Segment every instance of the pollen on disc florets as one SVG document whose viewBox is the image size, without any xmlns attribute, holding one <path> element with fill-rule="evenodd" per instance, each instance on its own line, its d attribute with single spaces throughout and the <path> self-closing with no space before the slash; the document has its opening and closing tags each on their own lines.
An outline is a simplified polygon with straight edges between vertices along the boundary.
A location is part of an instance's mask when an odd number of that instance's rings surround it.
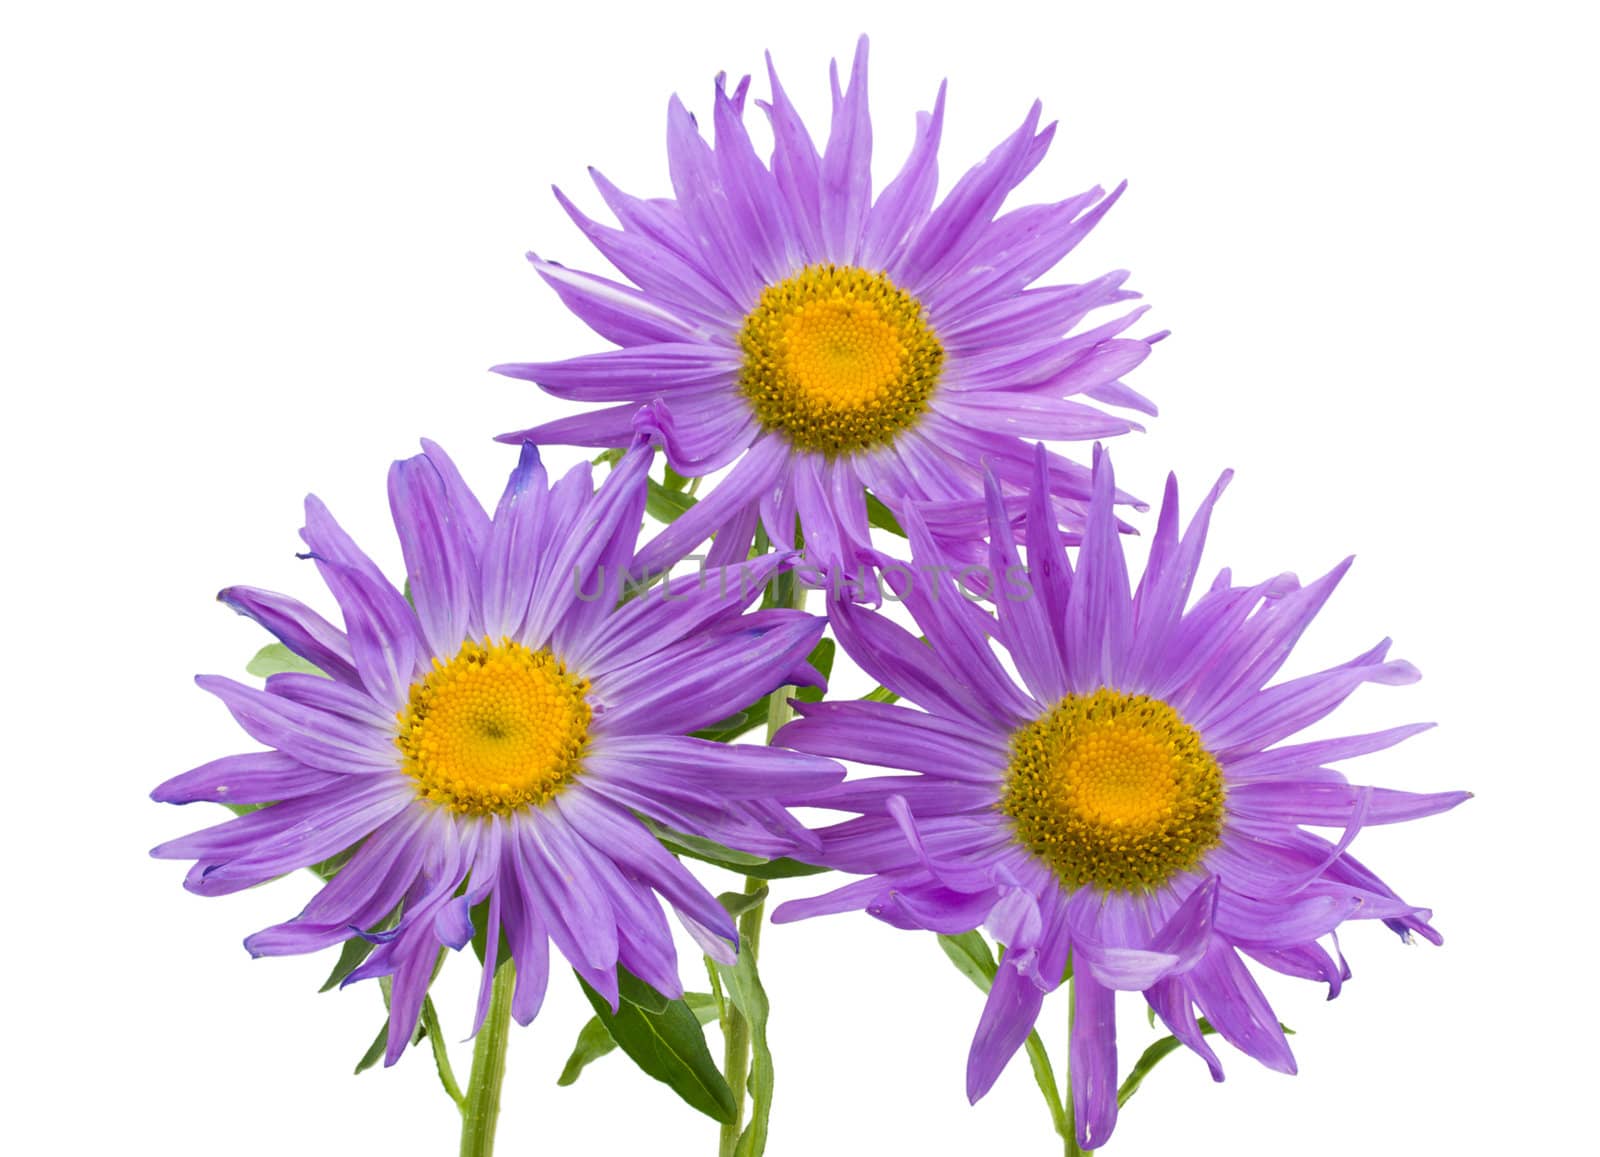
<svg viewBox="0 0 1600 1157">
<path fill-rule="evenodd" d="M 889 443 L 921 418 L 937 385 L 944 361 L 944 349 L 926 320 L 921 303 L 883 274 L 849 266 L 813 265 L 764 290 L 738 336 L 745 357 L 738 386 L 765 429 L 780 431 L 795 448 L 835 456 Z"/>
<path fill-rule="evenodd" d="M 1192 866 L 1221 839 L 1224 789 L 1220 764 L 1203 746 L 1199 734 L 1162 700 L 1102 688 L 1089 695 L 1069 694 L 1042 717 L 1018 729 L 1011 738 L 1011 759 L 999 808 L 1013 819 L 1018 841 L 1051 867 L 1066 888 L 1092 886 L 1111 891 L 1148 890 Z"/>
<path fill-rule="evenodd" d="M 403 755 L 405 771 L 415 780 L 419 798 L 466 814 L 506 813 L 546 803 L 578 775 L 593 712 L 586 698 L 590 682 L 570 672 L 548 649 L 534 650 L 508 639 L 493 645 L 487 638 L 481 643 L 469 640 L 448 663 L 435 658 L 432 671 L 411 685 L 407 709 L 397 715 L 400 726 L 395 741 Z"/>
</svg>

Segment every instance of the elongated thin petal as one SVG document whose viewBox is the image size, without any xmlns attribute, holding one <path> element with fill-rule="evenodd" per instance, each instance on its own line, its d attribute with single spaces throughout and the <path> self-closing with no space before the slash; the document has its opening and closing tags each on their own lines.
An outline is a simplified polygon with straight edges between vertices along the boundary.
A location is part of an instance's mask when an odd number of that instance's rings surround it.
<svg viewBox="0 0 1600 1157">
<path fill-rule="evenodd" d="M 349 683 L 358 682 L 348 639 L 336 628 L 315 612 L 293 599 L 251 587 L 230 587 L 219 593 L 218 600 L 259 623 L 273 634 L 291 650 L 335 679 Z"/>
<path fill-rule="evenodd" d="M 1022 977 L 1015 968 L 1002 966 L 997 973 L 985 1004 L 969 1055 L 967 1070 L 966 1090 L 969 1101 L 975 1103 L 992 1087 L 1000 1072 L 1028 1036 L 1041 1008 L 1044 994 L 1036 985 Z"/>
<path fill-rule="evenodd" d="M 1069 1066 L 1078 1144 L 1086 1150 L 1100 1148 L 1110 1136 L 1117 1120 L 1117 1054 L 1115 1031 L 1114 991 L 1089 978 L 1075 975 L 1073 987 L 1073 1015 L 1069 1046 Z"/>
</svg>

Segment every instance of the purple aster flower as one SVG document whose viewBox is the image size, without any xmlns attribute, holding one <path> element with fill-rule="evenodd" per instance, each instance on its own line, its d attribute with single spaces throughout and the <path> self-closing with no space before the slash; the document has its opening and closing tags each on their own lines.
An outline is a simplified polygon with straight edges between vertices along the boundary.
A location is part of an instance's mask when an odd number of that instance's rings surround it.
<svg viewBox="0 0 1600 1157">
<path fill-rule="evenodd" d="M 637 444 L 596 492 L 587 463 L 550 486 L 535 449 L 527 445 L 492 518 L 479 505 L 442 449 L 424 442 L 425 454 L 393 464 L 388 491 L 409 579 L 409 603 L 313 497 L 308 499 L 303 540 L 344 615 L 343 631 L 291 598 L 250 588 L 228 588 L 219 597 L 327 674 L 275 673 L 262 690 L 213 675 L 198 679 L 268 751 L 227 756 L 157 787 L 157 801 L 271 805 L 162 845 L 154 856 L 195 861 L 184 886 L 204 896 L 231 893 L 353 849 L 346 863 L 296 918 L 251 935 L 245 945 L 256 956 L 310 952 L 362 934 L 378 945 L 348 980 L 393 976 L 387 1062 L 393 1063 L 410 1037 L 442 946 L 459 949 L 474 935 L 470 911 L 486 902 L 486 956 L 477 1019 L 484 1018 L 502 935 L 517 968 L 511 1012 L 524 1025 L 534 1017 L 545 993 L 551 940 L 583 978 L 616 1006 L 619 964 L 669 996 L 681 995 L 670 931 L 655 895 L 665 898 L 707 952 L 729 961 L 736 929 L 721 906 L 651 834 L 639 815 L 761 855 L 780 855 L 817 842 L 777 802 L 841 779 L 837 764 L 797 752 L 713 743 L 687 736 L 782 684 L 817 680 L 805 658 L 825 626 L 822 619 L 787 610 L 740 613 L 782 561 L 776 554 L 750 563 L 742 574 L 691 575 L 617 605 L 640 527 L 650 449 Z"/>
<path fill-rule="evenodd" d="M 868 673 L 924 710 L 870 701 L 808 704 L 777 739 L 799 750 L 914 772 L 838 784 L 812 801 L 860 816 L 824 830 L 821 862 L 868 878 L 779 908 L 777 921 L 860 908 L 896 926 L 956 934 L 984 926 L 1006 949 L 968 1057 L 967 1092 L 974 1101 L 985 1093 L 1032 1028 L 1044 996 L 1072 975 L 1071 1093 L 1081 1145 L 1098 1149 L 1112 1133 L 1118 1107 L 1113 992 L 1139 990 L 1175 1036 L 1223 1074 L 1193 1015 L 1196 1007 L 1224 1039 L 1273 1069 L 1295 1071 L 1289 1044 L 1240 953 L 1278 972 L 1327 982 L 1331 998 L 1349 975 L 1341 958 L 1318 944 L 1346 919 L 1380 918 L 1398 932 L 1440 942 L 1425 911 L 1405 902 L 1346 850 L 1363 825 L 1403 821 L 1447 810 L 1469 797 L 1465 792 L 1419 794 L 1353 785 L 1328 764 L 1391 746 L 1430 725 L 1283 745 L 1282 741 L 1326 716 L 1362 683 L 1408 684 L 1419 676 L 1409 663 L 1387 659 L 1387 640 L 1338 668 L 1268 685 L 1350 564 L 1304 586 L 1288 575 L 1237 586 L 1227 571 L 1189 607 L 1211 509 L 1228 479 L 1225 474 L 1180 535 L 1176 483 L 1170 479 L 1145 574 L 1132 593 L 1113 513 L 1114 482 L 1109 455 L 1097 453 L 1088 523 L 1074 572 L 1044 495 L 1045 459 L 1026 516 L 1029 565 L 1024 570 L 996 477 L 988 482 L 995 615 L 960 596 L 919 518 L 909 518 L 915 581 L 900 585 L 927 644 L 871 610 L 838 604 L 833 620 L 841 645 Z M 989 644 L 992 637 L 1008 651 L 1021 682 L 1009 676 Z M 1302 829 L 1307 824 L 1343 829 L 1333 842 Z"/>
<path fill-rule="evenodd" d="M 865 487 L 896 512 L 916 502 L 931 535 L 950 553 L 970 552 L 984 536 L 983 471 L 986 461 L 1016 515 L 1032 475 L 1032 451 L 1021 438 L 1096 439 L 1139 428 L 1090 404 L 1098 401 L 1154 414 L 1154 407 L 1119 380 L 1146 357 L 1152 340 L 1121 337 L 1143 310 L 1079 329 L 1090 313 L 1133 297 L 1120 270 L 1081 284 L 1029 287 L 1074 248 L 1119 197 L 1096 188 L 1058 202 L 1000 211 L 1007 196 L 1042 160 L 1054 134 L 1035 102 L 1020 126 L 934 205 L 945 90 L 919 119 L 915 142 L 900 174 L 874 197 L 871 184 L 872 127 L 867 105 L 867 41 L 860 40 L 847 91 L 832 68 L 833 124 L 820 153 L 769 65 L 772 101 L 763 104 L 775 141 L 770 163 L 761 162 L 743 119 L 748 77 L 730 95 L 717 80 L 710 144 L 677 97 L 668 104 L 668 156 L 673 198 L 639 199 L 592 175 L 619 228 L 597 224 L 557 190 L 561 203 L 593 244 L 632 285 L 529 257 L 571 310 L 619 349 L 560 361 L 497 366 L 499 373 L 534 381 L 557 397 L 609 405 L 504 437 L 595 447 L 626 444 L 638 405 L 659 398 L 671 411 L 663 430 L 669 463 L 687 476 L 733 469 L 642 556 L 652 567 L 670 563 L 713 534 L 712 562 L 741 560 L 759 520 L 775 545 L 792 546 L 797 516 L 811 558 L 853 571 L 871 558 Z M 1047 485 L 1061 520 L 1080 527 L 1089 471 L 1052 454 Z"/>
</svg>

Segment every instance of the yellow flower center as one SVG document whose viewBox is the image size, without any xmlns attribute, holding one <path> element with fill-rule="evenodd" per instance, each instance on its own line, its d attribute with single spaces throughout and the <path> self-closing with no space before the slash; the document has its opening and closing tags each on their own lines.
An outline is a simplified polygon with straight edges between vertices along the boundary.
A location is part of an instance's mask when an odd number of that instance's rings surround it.
<svg viewBox="0 0 1600 1157">
<path fill-rule="evenodd" d="M 1151 697 L 1101 689 L 1088 696 L 1069 694 L 1045 715 L 1017 730 L 1012 737 L 1010 765 L 999 808 L 1013 819 L 1018 840 L 1052 868 L 1065 887 L 1095 886 L 1112 892 L 1154 889 L 1178 872 L 1191 868 L 1220 841 L 1224 793 L 1221 769 L 1196 732 L 1167 704 Z"/>
<path fill-rule="evenodd" d="M 764 291 L 741 329 L 740 341 L 745 357 L 738 386 L 765 429 L 781 431 L 796 448 L 835 456 L 889 443 L 922 416 L 937 385 L 944 359 L 943 347 L 923 316 L 922 304 L 883 275 L 855 267 L 812 265 Z"/>
<path fill-rule="evenodd" d="M 548 650 L 534 651 L 509 639 L 493 645 L 486 638 L 482 644 L 469 640 L 447 664 L 435 658 L 433 670 L 411 686 L 407 710 L 397 715 L 400 726 L 395 742 L 403 754 L 405 771 L 415 779 L 419 798 L 468 814 L 507 813 L 548 802 L 579 773 L 592 711 L 585 697 L 589 681 L 573 674 Z"/>
</svg>

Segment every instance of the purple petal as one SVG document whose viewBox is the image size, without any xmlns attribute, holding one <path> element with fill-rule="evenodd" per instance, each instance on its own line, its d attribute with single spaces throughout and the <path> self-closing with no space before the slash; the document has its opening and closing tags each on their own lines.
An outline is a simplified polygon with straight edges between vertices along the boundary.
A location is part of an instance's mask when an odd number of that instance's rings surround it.
<svg viewBox="0 0 1600 1157">
<path fill-rule="evenodd" d="M 1383 824 L 1408 821 L 1448 811 L 1473 796 L 1470 792 L 1415 793 L 1379 788 L 1364 789 L 1349 784 L 1278 780 L 1229 786 L 1228 809 L 1255 818 L 1318 826 L 1346 826 L 1352 822 L 1363 791 L 1369 792 L 1365 824 Z"/>
<path fill-rule="evenodd" d="M 587 402 L 606 401 L 642 401 L 663 394 L 703 392 L 728 388 L 738 376 L 742 356 L 735 350 L 688 342 L 664 342 L 584 355 L 556 362 L 503 364 L 491 368 L 504 376 L 533 381 L 555 396 Z"/>
<path fill-rule="evenodd" d="M 792 804 L 841 781 L 845 770 L 831 760 L 784 749 L 744 744 L 717 743 L 682 735 L 609 736 L 586 756 L 591 773 L 624 776 L 637 789 L 647 791 L 657 784 L 679 792 L 701 792 L 727 799 L 765 799 Z"/>
<path fill-rule="evenodd" d="M 926 218 L 936 192 L 938 172 L 937 155 L 943 124 L 946 84 L 941 81 L 932 112 L 918 114 L 916 139 L 911 152 L 899 174 L 883 191 L 870 210 L 860 261 L 862 268 L 875 269 L 885 266 L 893 253 L 901 249 L 912 232 Z"/>
<path fill-rule="evenodd" d="M 863 229 L 871 203 L 871 160 L 872 132 L 867 100 L 868 42 L 864 35 L 858 40 L 847 94 L 841 93 L 836 62 L 830 64 L 833 110 L 831 132 L 823 155 L 820 173 L 820 197 L 822 236 L 825 252 L 836 262 L 856 264 L 860 253 Z"/>
<path fill-rule="evenodd" d="M 1268 1067 L 1291 1075 L 1298 1069 L 1278 1020 L 1260 989 L 1232 948 L 1219 942 L 1213 942 L 1205 957 L 1187 977 L 1201 1011 L 1224 1039 Z"/>
<path fill-rule="evenodd" d="M 1085 976 L 1075 974 L 1072 987 L 1073 1012 L 1069 1045 L 1069 1065 L 1072 1097 L 1079 1145 L 1086 1150 L 1099 1149 L 1109 1138 L 1117 1121 L 1117 1055 L 1115 1033 L 1114 991 Z"/>
<path fill-rule="evenodd" d="M 821 229 L 820 158 L 803 122 L 780 84 L 769 52 L 766 57 L 772 96 L 770 104 L 763 106 L 772 124 L 774 143 L 771 171 L 788 210 L 787 215 L 807 264 L 822 259 L 825 255 Z"/>
<path fill-rule="evenodd" d="M 224 589 L 217 596 L 219 601 L 262 625 L 292 651 L 335 679 L 345 683 L 358 682 L 348 639 L 334 626 L 315 612 L 294 599 L 255 588 L 236 586 Z"/>
<path fill-rule="evenodd" d="M 966 1089 L 969 1102 L 975 1103 L 988 1092 L 1004 1067 L 1030 1033 L 1042 1005 L 1044 992 L 1030 980 L 1023 978 L 1015 968 L 1002 965 L 997 972 L 985 1004 L 968 1058 Z"/>
<path fill-rule="evenodd" d="M 1009 756 L 1003 731 L 981 732 L 954 721 L 899 706 L 863 700 L 796 705 L 801 717 L 785 726 L 774 739 L 778 743 L 817 755 L 923 772 L 929 776 L 956 779 L 986 785 L 997 783 Z M 847 791 L 851 783 L 836 790 Z"/>
<path fill-rule="evenodd" d="M 303 764 L 327 771 L 357 774 L 394 771 L 399 766 L 399 756 L 390 736 L 368 725 L 357 724 L 318 709 L 218 676 L 199 676 L 196 685 L 220 698 L 241 727 L 255 740 L 277 748 Z"/>
<path fill-rule="evenodd" d="M 765 612 L 761 615 L 746 615 L 726 627 L 677 643 L 634 665 L 612 671 L 594 681 L 594 696 L 607 707 L 596 726 L 603 722 L 607 735 L 682 733 L 709 726 L 739 709 L 746 702 L 802 677 L 806 659 L 826 625 L 825 620 L 799 612 Z"/>
<path fill-rule="evenodd" d="M 651 296 L 633 287 L 546 261 L 529 254 L 528 258 L 540 275 L 555 291 L 566 306 L 601 336 L 619 346 L 631 346 L 679 342 L 699 336 L 692 325 L 676 314 L 658 304 Z"/>
<path fill-rule="evenodd" d="M 266 751 L 223 757 L 167 780 L 150 793 L 155 802 L 183 804 L 199 801 L 246 804 L 276 802 L 310 794 L 337 784 L 342 778 L 337 774 L 306 767 L 289 756 L 277 751 Z"/>
<path fill-rule="evenodd" d="M 1047 703 L 1057 701 L 1068 692 L 1067 678 L 1054 627 L 1049 617 L 1049 601 L 1031 585 L 1017 549 L 1009 519 L 1006 515 L 999 481 L 990 471 L 985 477 L 986 495 L 991 532 L 990 545 L 990 566 L 995 575 L 1018 576 L 1023 584 L 1020 597 L 1010 597 L 1015 592 L 1005 587 L 995 600 L 1001 640 L 1012 657 L 1028 689 L 1037 700 Z"/>
<path fill-rule="evenodd" d="M 727 569 L 708 569 L 669 580 L 657 588 L 643 592 L 611 612 L 581 650 L 574 653 L 574 661 L 596 676 L 646 659 L 696 633 L 731 623 L 763 590 L 768 580 L 786 563 L 783 555 L 772 553 Z"/>
<path fill-rule="evenodd" d="M 674 908 L 712 930 L 716 936 L 731 942 L 738 936 L 733 921 L 698 880 L 633 816 L 614 807 L 581 785 L 557 797 L 556 805 L 582 837 L 626 870 L 638 876 L 663 896 Z"/>
<path fill-rule="evenodd" d="M 634 574 L 657 574 L 681 559 L 707 538 L 739 518 L 777 481 L 787 461 L 787 445 L 780 437 L 768 436 L 756 441 L 719 484 L 639 551 L 633 563 Z"/>
<path fill-rule="evenodd" d="M 464 526 L 457 517 L 438 470 L 424 455 L 395 462 L 389 473 L 389 500 L 409 579 L 411 599 L 432 655 L 452 657 L 466 639 L 479 634 L 478 579 L 476 560 Z"/>
</svg>

